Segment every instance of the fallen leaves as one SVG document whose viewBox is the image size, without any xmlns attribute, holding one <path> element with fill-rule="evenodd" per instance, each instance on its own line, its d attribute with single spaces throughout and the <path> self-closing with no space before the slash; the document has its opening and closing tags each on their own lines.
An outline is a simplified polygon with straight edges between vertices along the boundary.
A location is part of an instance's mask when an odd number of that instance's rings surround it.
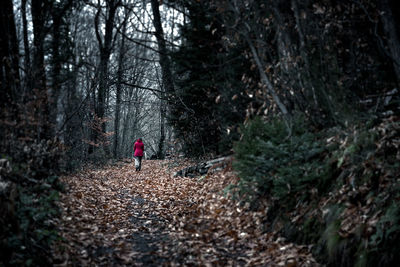
<svg viewBox="0 0 400 267">
<path fill-rule="evenodd" d="M 73 265 L 111 265 L 115 266 L 138 265 L 170 266 L 183 265 L 208 266 L 220 265 L 262 266 L 319 266 L 311 255 L 309 247 L 296 245 L 288 242 L 275 233 L 270 233 L 263 230 L 263 224 L 268 208 L 267 203 L 262 203 L 259 211 L 250 211 L 247 206 L 241 205 L 221 193 L 226 186 L 237 181 L 236 175 L 229 170 L 204 176 L 200 179 L 176 177 L 171 176 L 186 163 L 178 165 L 167 161 L 144 161 L 142 172 L 135 172 L 133 164 L 121 164 L 101 169 L 88 170 L 62 178 L 67 187 L 67 193 L 62 195 L 60 203 L 63 213 L 58 227 L 64 240 L 58 243 L 53 252 L 56 266 Z"/>
</svg>

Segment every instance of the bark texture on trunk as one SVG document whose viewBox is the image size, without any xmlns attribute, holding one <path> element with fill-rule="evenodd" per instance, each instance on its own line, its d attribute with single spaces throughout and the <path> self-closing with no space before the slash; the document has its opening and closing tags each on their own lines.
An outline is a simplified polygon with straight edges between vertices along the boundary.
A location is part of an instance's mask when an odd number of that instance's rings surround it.
<svg viewBox="0 0 400 267">
<path fill-rule="evenodd" d="M 163 100 L 166 98 L 168 107 L 171 108 L 174 104 L 174 95 L 175 91 L 171 67 L 170 59 L 169 59 L 162 25 L 161 20 L 159 8 L 159 4 L 158 0 L 151 0 L 152 9 L 153 15 L 153 22 L 155 30 L 155 34 L 157 41 L 159 53 L 159 57 L 162 74 L 162 78 L 163 90 L 165 93 L 165 98 L 163 93 L 161 97 L 160 118 L 160 137 L 158 146 L 158 150 L 157 154 L 158 158 L 164 158 L 165 129 L 165 119 L 167 112 L 167 106 L 164 106 L 165 101 Z"/>
<path fill-rule="evenodd" d="M 107 14 L 105 22 L 105 28 L 104 41 L 100 33 L 101 32 L 99 20 L 100 20 L 101 6 L 99 2 L 98 12 L 95 17 L 95 23 L 96 37 L 98 41 L 100 53 L 100 60 L 98 68 L 98 87 L 97 102 L 95 108 L 95 112 L 97 123 L 101 124 L 99 133 L 96 129 L 94 132 L 93 137 L 95 143 L 102 142 L 103 141 L 101 135 L 106 132 L 106 122 L 104 121 L 106 110 L 107 103 L 106 102 L 107 98 L 108 80 L 108 66 L 111 53 L 112 49 L 113 31 L 115 20 L 116 12 L 120 4 L 120 1 L 113 0 L 109 0 L 107 3 Z M 105 149 L 108 154 L 109 148 L 105 145 Z"/>
<path fill-rule="evenodd" d="M 31 65 L 31 61 L 29 44 L 28 35 L 28 31 L 27 27 L 28 27 L 26 12 L 26 4 L 27 0 L 22 0 L 21 3 L 21 9 L 23 32 L 24 53 L 24 58 L 25 78 L 25 83 L 23 95 L 24 99 L 26 97 L 27 89 L 32 87 Z"/>
<path fill-rule="evenodd" d="M 253 56 L 254 61 L 255 60 L 257 67 L 259 71 L 260 77 L 262 81 L 266 86 L 269 93 L 270 93 L 278 107 L 282 113 L 285 117 L 289 117 L 290 115 L 286 107 L 283 103 L 278 95 L 275 90 L 274 87 L 267 76 L 264 71 L 265 67 L 265 66 L 262 62 L 252 41 L 248 36 L 245 36 L 247 43 L 248 44 Z"/>
<path fill-rule="evenodd" d="M 123 80 L 124 68 L 123 61 L 124 63 L 125 51 L 125 41 L 126 23 L 124 23 L 122 31 L 123 33 L 121 37 L 120 49 L 119 53 L 118 64 L 117 78 L 116 91 L 116 104 L 115 108 L 114 129 L 114 141 L 113 154 L 114 158 L 118 158 L 119 156 L 119 138 L 120 120 L 121 98 L 122 84 Z"/>
<path fill-rule="evenodd" d="M 155 34 L 157 41 L 159 53 L 161 69 L 162 69 L 162 79 L 165 90 L 167 94 L 167 99 L 170 99 L 175 90 L 174 87 L 172 74 L 170 61 L 168 55 L 164 34 L 161 22 L 159 7 L 159 3 L 158 0 L 151 0 L 152 9 L 153 15 L 153 22 L 155 29 Z"/>
<path fill-rule="evenodd" d="M 161 100 L 160 109 L 160 137 L 158 147 L 157 157 L 160 159 L 164 159 L 165 155 L 165 122 L 166 112 L 166 108 L 164 100 Z"/>
<path fill-rule="evenodd" d="M 0 107 L 6 107 L 11 108 L 14 102 L 19 89 L 19 60 L 18 47 L 14 17 L 13 8 L 13 4 L 11 0 L 5 0 L 0 5 L 0 75 L 0 87 L 1 91 L 0 96 Z"/>
<path fill-rule="evenodd" d="M 44 41 L 47 34 L 46 21 L 47 13 L 49 8 L 43 0 L 32 0 L 31 5 L 32 20 L 34 37 L 33 42 L 33 50 L 32 73 L 32 89 L 33 91 L 28 93 L 33 100 L 37 103 L 40 103 L 36 115 L 39 123 L 39 127 L 37 130 L 37 138 L 42 139 L 49 139 L 51 135 L 49 100 L 46 84 L 46 77 L 44 57 Z"/>
<path fill-rule="evenodd" d="M 381 18 L 386 37 L 389 50 L 393 63 L 394 70 L 397 77 L 397 81 L 400 85 L 400 39 L 398 35 L 398 29 L 396 28 L 396 24 L 394 16 L 389 0 L 380 0 Z"/>
</svg>

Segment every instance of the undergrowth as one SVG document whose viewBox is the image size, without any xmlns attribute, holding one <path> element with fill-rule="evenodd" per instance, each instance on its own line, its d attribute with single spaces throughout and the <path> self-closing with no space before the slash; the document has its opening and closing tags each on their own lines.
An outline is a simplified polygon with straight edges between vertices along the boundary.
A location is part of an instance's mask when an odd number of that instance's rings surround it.
<svg viewBox="0 0 400 267">
<path fill-rule="evenodd" d="M 27 144 L 17 143 L 14 155 L 8 156 L 2 155 L 0 171 L 0 266 L 52 266 L 51 244 L 59 238 L 55 225 L 59 215 L 59 210 L 57 203 L 59 196 L 59 192 L 63 190 L 63 186 L 58 179 L 56 166 L 60 155 L 58 142 L 44 142 Z"/>
<path fill-rule="evenodd" d="M 266 122 L 258 117 L 242 128 L 242 140 L 235 145 L 235 160 L 233 165 L 240 178 L 238 184 L 230 186 L 237 198 L 251 203 L 251 207 L 256 208 L 260 199 L 268 199 L 274 205 L 265 222 L 282 221 L 283 228 L 276 229 L 293 241 L 310 243 L 314 245 L 315 257 L 329 266 L 392 266 L 400 260 L 400 249 L 397 245 L 400 241 L 400 182 L 398 170 L 400 170 L 400 117 L 393 116 L 382 120 L 372 120 L 366 123 L 362 122 L 352 127 L 327 129 L 318 132 L 309 131 L 310 127 L 300 118 L 295 119 L 292 134 L 288 136 L 285 124 L 277 118 Z"/>
<path fill-rule="evenodd" d="M 53 242 L 59 238 L 58 234 L 54 226 L 55 219 L 59 216 L 59 211 L 56 203 L 59 198 L 59 190 L 61 186 L 58 182 L 57 177 L 52 176 L 30 187 L 18 185 L 16 188 L 17 192 L 17 198 L 12 201 L 15 208 L 6 220 L 6 223 L 2 225 L 1 234 L 2 239 L 0 251 L 1 251 L 1 261 L 4 266 L 51 266 L 51 260 L 50 247 Z"/>
<path fill-rule="evenodd" d="M 285 125 L 281 120 L 277 119 L 265 123 L 259 118 L 258 118 L 242 129 L 243 139 L 235 145 L 235 161 L 233 165 L 238 172 L 241 178 L 238 185 L 240 197 L 245 199 L 250 202 L 255 201 L 260 197 L 269 196 L 280 200 L 285 199 L 288 203 L 291 202 L 293 196 L 299 196 L 302 201 L 307 201 L 309 195 L 303 193 L 315 188 L 320 192 L 328 190 L 328 182 L 331 178 L 331 173 L 330 163 L 325 160 L 324 156 L 331 148 L 325 144 L 323 136 L 308 131 L 306 126 L 299 117 L 294 123 L 292 135 L 288 136 L 287 130 Z"/>
</svg>

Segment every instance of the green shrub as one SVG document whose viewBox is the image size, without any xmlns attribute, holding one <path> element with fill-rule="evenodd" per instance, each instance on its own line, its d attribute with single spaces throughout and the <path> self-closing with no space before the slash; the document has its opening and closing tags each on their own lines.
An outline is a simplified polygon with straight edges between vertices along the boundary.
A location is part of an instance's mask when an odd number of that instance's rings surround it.
<svg viewBox="0 0 400 267">
<path fill-rule="evenodd" d="M 384 216 L 382 216 L 376 226 L 376 232 L 369 238 L 368 243 L 368 260 L 370 264 L 367 266 L 391 266 L 396 263 L 400 260 L 400 249 L 398 245 L 400 241 L 400 209 L 398 201 L 394 201 L 386 210 Z"/>
<path fill-rule="evenodd" d="M 329 165 L 325 162 L 324 153 L 326 150 L 325 142 L 317 134 L 307 131 L 301 116 L 295 120 L 291 136 L 288 136 L 287 130 L 283 121 L 277 118 L 268 122 L 264 122 L 260 118 L 256 118 L 242 129 L 243 139 L 235 145 L 235 160 L 233 166 L 238 171 L 240 179 L 238 186 L 238 191 L 239 195 L 249 201 L 254 201 L 259 197 L 268 195 L 280 199 L 285 199 L 289 201 L 294 198 L 289 197 L 308 190 L 315 186 L 319 190 L 325 190 L 326 182 L 330 177 L 331 173 Z M 302 198 L 306 198 L 309 194 L 302 194 Z"/>
<path fill-rule="evenodd" d="M 0 266 L 51 266 L 51 261 L 50 248 L 52 243 L 59 238 L 54 224 L 55 220 L 59 215 L 59 209 L 56 204 L 59 199 L 59 192 L 62 188 L 57 176 L 51 176 L 40 181 L 32 182 L 27 186 L 26 184 L 20 184 L 16 185 L 17 194 L 18 196 L 15 200 L 15 208 L 8 216 L 5 220 L 4 224 L 0 226 L 0 235 L 1 239 L 0 246 Z"/>
<path fill-rule="evenodd" d="M 287 222 L 284 228 L 280 229 L 282 234 L 293 242 L 297 241 L 316 244 L 313 250 L 314 256 L 320 261 L 328 266 L 395 266 L 400 260 L 400 210 L 399 149 L 400 123 L 398 117 L 392 117 L 366 125 L 362 122 L 354 122 L 353 126 L 344 129 L 336 127 L 325 129 L 317 133 L 310 131 L 308 125 L 304 124 L 301 118 L 295 119 L 292 133 L 289 137 L 284 123 L 277 118 L 266 123 L 259 118 L 252 121 L 242 129 L 242 140 L 235 145 L 236 158 L 233 165 L 240 178 L 239 184 L 230 186 L 231 192 L 237 192 L 235 197 L 257 203 L 257 198 L 272 197 L 273 208 L 267 214 L 267 222 L 280 221 Z M 353 232 L 346 232 L 341 225 L 348 207 L 356 208 L 358 216 L 362 214 L 365 221 L 358 224 Z M 303 215 L 302 219 L 293 223 L 289 214 Z M 301 212 L 314 211 L 313 207 L 325 207 L 323 212 Z"/>
</svg>

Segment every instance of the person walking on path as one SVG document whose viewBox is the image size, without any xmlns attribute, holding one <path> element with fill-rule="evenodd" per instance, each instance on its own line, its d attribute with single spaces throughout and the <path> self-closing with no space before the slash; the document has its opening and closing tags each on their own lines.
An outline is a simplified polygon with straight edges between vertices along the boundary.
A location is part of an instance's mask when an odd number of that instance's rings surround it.
<svg viewBox="0 0 400 267">
<path fill-rule="evenodd" d="M 134 144 L 134 148 L 133 146 L 134 152 L 134 156 L 138 161 L 139 164 L 137 166 L 135 163 L 136 171 L 140 171 L 141 169 L 141 164 L 144 151 L 144 145 L 141 138 L 139 138 Z"/>
</svg>

